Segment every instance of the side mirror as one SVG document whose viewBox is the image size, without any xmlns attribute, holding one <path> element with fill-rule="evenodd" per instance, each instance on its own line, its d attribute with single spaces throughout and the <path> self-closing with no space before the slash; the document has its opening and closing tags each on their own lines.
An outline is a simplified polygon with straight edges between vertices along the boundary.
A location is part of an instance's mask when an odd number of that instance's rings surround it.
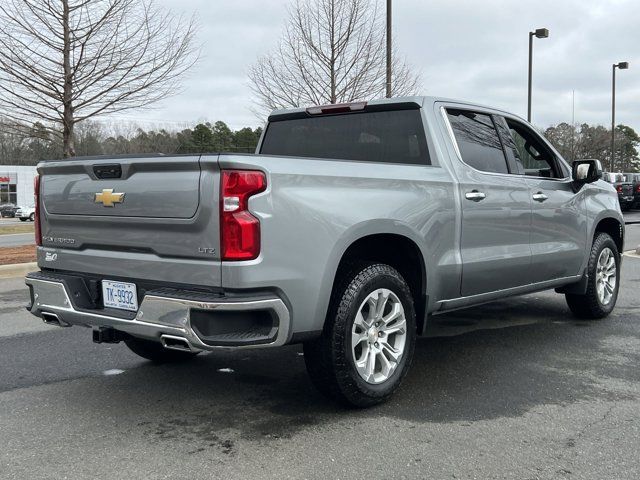
<svg viewBox="0 0 640 480">
<path fill-rule="evenodd" d="M 575 184 L 579 186 L 589 183 L 592 183 L 602 178 L 603 174 L 601 162 L 599 160 L 591 159 L 584 160 L 577 160 L 573 162 L 572 173 L 572 178 Z"/>
</svg>

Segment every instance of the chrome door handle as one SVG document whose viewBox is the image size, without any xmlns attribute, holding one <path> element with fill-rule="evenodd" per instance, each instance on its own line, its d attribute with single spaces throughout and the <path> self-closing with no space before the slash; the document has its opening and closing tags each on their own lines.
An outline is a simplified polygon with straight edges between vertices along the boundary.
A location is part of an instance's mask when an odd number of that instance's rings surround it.
<svg viewBox="0 0 640 480">
<path fill-rule="evenodd" d="M 541 192 L 538 192 L 532 195 L 533 200 L 540 202 L 543 202 L 548 199 L 548 196 Z"/>
<path fill-rule="evenodd" d="M 477 191 L 479 190 L 473 190 L 470 192 L 466 192 L 465 194 L 465 198 L 476 202 L 483 200 L 487 196 L 482 192 Z"/>
</svg>

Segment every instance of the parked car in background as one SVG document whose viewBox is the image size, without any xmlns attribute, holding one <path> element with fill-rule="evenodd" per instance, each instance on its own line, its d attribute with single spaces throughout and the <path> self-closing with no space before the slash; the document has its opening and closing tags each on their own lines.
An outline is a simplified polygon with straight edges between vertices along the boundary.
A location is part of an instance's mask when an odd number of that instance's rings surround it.
<svg viewBox="0 0 640 480">
<path fill-rule="evenodd" d="M 19 218 L 21 222 L 22 221 L 34 221 L 35 217 L 35 206 L 29 206 L 27 207 L 20 207 L 16 210 L 15 215 L 15 217 Z"/>
<path fill-rule="evenodd" d="M 607 172 L 604 176 L 605 180 L 613 184 L 617 192 L 620 206 L 623 211 L 631 208 L 635 201 L 634 196 L 634 185 L 630 179 L 628 174 Z"/>
<path fill-rule="evenodd" d="M 633 201 L 632 208 L 640 208 L 640 173 L 630 173 L 632 174 L 627 174 L 632 184 L 634 200 Z"/>
<path fill-rule="evenodd" d="M 18 208 L 15 204 L 8 203 L 0 205 L 0 216 L 3 218 L 14 218 L 16 212 Z"/>
</svg>

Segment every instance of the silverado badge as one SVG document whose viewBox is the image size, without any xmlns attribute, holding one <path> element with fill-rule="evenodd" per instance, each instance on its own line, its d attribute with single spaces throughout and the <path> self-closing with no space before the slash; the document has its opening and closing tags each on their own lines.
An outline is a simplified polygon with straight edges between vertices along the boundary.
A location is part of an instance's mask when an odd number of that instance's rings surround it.
<svg viewBox="0 0 640 480">
<path fill-rule="evenodd" d="M 115 203 L 122 203 L 124 200 L 125 193 L 113 193 L 113 189 L 103 189 L 101 193 L 95 193 L 95 203 L 102 203 L 106 207 L 114 207 Z"/>
</svg>

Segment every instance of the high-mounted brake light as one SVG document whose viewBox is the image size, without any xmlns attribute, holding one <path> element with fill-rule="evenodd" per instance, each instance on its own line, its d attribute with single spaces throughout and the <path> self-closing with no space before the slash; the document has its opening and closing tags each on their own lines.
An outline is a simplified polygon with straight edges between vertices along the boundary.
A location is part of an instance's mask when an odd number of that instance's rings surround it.
<svg viewBox="0 0 640 480">
<path fill-rule="evenodd" d="M 345 113 L 349 112 L 358 111 L 364 110 L 368 102 L 355 102 L 353 103 L 348 103 L 319 106 L 308 107 L 306 110 L 307 114 L 312 115 Z"/>
<path fill-rule="evenodd" d="M 40 217 L 40 176 L 41 175 L 37 174 L 34 179 L 34 219 L 35 241 L 37 246 L 41 246 L 42 244 L 41 226 Z"/>
<path fill-rule="evenodd" d="M 256 259 L 260 252 L 260 221 L 248 211 L 248 201 L 250 197 L 265 190 L 267 185 L 265 174 L 261 171 L 243 170 L 223 170 L 221 177 L 221 200 L 220 209 L 221 255 L 222 260 L 233 261 Z"/>
</svg>

